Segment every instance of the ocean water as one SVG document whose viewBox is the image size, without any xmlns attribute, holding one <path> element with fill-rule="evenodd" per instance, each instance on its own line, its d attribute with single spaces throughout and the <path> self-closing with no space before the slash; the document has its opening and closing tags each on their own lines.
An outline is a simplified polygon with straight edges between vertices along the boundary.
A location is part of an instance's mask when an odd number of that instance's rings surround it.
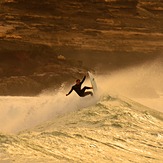
<svg viewBox="0 0 163 163">
<path fill-rule="evenodd" d="M 0 114 L 1 114 L 0 121 L 0 162 L 3 163 L 37 163 L 72 162 L 99 162 L 103 163 L 114 162 L 121 163 L 119 162 L 150 163 L 161 163 L 163 159 L 163 115 L 158 112 L 127 98 L 113 95 L 105 95 L 92 98 L 93 97 L 80 98 L 74 94 L 71 96 L 66 97 L 63 91 L 59 93 L 51 95 L 43 95 L 36 97 L 1 97 L 0 100 L 1 107 Z"/>
</svg>

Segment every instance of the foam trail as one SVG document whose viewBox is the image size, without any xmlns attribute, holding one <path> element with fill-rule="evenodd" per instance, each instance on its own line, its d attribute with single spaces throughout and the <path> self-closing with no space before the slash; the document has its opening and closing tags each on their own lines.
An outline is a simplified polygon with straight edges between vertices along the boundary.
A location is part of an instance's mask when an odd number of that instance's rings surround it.
<svg viewBox="0 0 163 163">
<path fill-rule="evenodd" d="M 4 115 L 0 117 L 0 132 L 15 132 L 29 128 L 33 127 L 45 121 L 50 120 L 54 118 L 59 115 L 63 115 L 63 114 L 77 110 L 94 104 L 96 103 L 96 99 L 89 96 L 89 97 L 82 98 L 78 97 L 75 93 L 72 93 L 71 96 L 66 97 L 64 91 L 54 92 L 56 93 L 47 94 L 43 94 L 39 96 L 35 97 L 9 97 L 11 96 L 5 97 L 1 96 L 0 99 L 0 115 Z"/>
</svg>

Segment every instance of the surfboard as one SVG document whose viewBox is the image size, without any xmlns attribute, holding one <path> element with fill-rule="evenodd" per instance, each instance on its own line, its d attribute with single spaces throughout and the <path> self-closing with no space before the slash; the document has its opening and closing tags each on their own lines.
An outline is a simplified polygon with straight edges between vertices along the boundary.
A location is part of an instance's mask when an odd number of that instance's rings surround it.
<svg viewBox="0 0 163 163">
<path fill-rule="evenodd" d="M 92 86 L 93 88 L 94 93 L 98 92 L 97 91 L 97 85 L 94 77 L 93 74 L 88 71 L 89 78 Z"/>
</svg>

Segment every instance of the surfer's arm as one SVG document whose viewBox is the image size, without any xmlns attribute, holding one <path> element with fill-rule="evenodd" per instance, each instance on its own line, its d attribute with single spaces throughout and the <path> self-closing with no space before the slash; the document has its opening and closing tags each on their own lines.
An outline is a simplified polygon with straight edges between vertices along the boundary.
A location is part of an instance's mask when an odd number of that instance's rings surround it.
<svg viewBox="0 0 163 163">
<path fill-rule="evenodd" d="M 67 96 L 73 91 L 73 86 L 67 95 L 66 93 L 66 97 Z"/>
<path fill-rule="evenodd" d="M 86 77 L 85 75 L 81 82 L 81 84 L 85 81 Z"/>
</svg>

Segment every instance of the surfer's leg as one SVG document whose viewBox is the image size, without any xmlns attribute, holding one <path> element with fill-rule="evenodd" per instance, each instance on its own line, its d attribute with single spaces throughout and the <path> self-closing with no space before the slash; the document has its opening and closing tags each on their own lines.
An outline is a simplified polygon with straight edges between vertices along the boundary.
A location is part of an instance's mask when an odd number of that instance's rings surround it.
<svg viewBox="0 0 163 163">
<path fill-rule="evenodd" d="M 84 92 L 85 92 L 86 89 L 92 89 L 92 87 L 85 86 L 84 89 L 83 87 L 81 91 Z"/>
<path fill-rule="evenodd" d="M 83 96 L 85 96 L 89 95 L 93 96 L 93 93 L 90 91 L 86 92 L 85 91 Z"/>
<path fill-rule="evenodd" d="M 92 97 L 93 93 L 89 91 L 90 92 L 85 92 L 86 89 L 92 89 L 92 87 L 89 87 L 85 86 L 81 91 L 81 96 L 83 97 L 89 95 L 91 95 Z"/>
</svg>

